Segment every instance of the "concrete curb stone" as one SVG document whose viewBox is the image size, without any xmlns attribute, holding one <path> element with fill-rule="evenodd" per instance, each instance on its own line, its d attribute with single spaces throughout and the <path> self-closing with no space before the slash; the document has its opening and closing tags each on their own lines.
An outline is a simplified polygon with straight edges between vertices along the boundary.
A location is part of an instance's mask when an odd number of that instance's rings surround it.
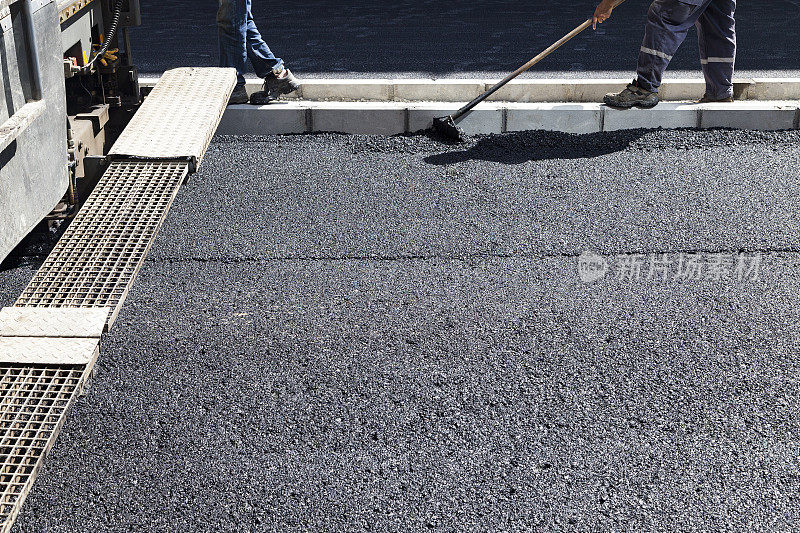
<svg viewBox="0 0 800 533">
<path fill-rule="evenodd" d="M 300 90 L 286 97 L 287 100 L 335 101 L 397 101 L 420 102 L 429 101 L 452 102 L 467 102 L 495 84 L 497 80 L 448 79 L 313 79 L 303 80 Z M 577 79 L 569 80 L 547 79 L 516 79 L 490 97 L 490 101 L 504 101 L 525 103 L 538 102 L 577 102 L 590 103 L 599 102 L 606 93 L 620 90 L 631 80 L 627 79 Z M 734 96 L 741 100 L 800 100 L 800 78 L 746 78 L 734 80 Z M 661 89 L 662 101 L 696 100 L 703 96 L 705 89 L 704 79 L 665 79 Z M 247 91 L 251 93 L 261 89 L 261 80 L 247 80 Z M 139 83 L 144 87 L 152 87 L 159 78 L 142 78 Z"/>
<path fill-rule="evenodd" d="M 651 110 L 619 110 L 595 103 L 512 103 L 484 102 L 460 122 L 459 126 L 469 135 L 538 129 L 571 133 L 588 133 L 640 128 L 727 128 L 761 130 L 797 129 L 800 118 L 800 101 L 742 101 L 728 104 L 663 103 Z M 264 106 L 236 105 L 227 107 L 217 133 L 230 135 L 285 134 L 311 132 L 333 132 L 389 135 L 424 130 L 431 126 L 433 118 L 450 114 L 460 107 L 458 103 L 436 102 L 328 102 L 283 101 Z"/>
</svg>

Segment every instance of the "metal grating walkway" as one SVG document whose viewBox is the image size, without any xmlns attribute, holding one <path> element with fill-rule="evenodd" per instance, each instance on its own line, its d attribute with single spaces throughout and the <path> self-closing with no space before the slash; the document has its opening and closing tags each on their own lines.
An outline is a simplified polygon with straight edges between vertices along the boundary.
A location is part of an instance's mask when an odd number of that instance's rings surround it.
<svg viewBox="0 0 800 533">
<path fill-rule="evenodd" d="M 132 284 L 184 180 L 202 158 L 221 118 L 236 79 L 234 69 L 191 68 L 168 71 L 142 106 L 109 153 L 114 159 L 69 227 L 12 308 L 0 313 L 0 469 L 0 533 L 8 533 L 36 476 L 65 419 L 68 409 L 90 377 L 98 354 L 103 327 L 111 328 Z"/>
<path fill-rule="evenodd" d="M 0 365 L 0 480 L 0 531 L 6 533 L 11 527 L 47 453 L 51 447 L 64 421 L 64 416 L 74 399 L 80 392 L 90 374 L 92 365 L 44 367 L 31 366 Z"/>
<path fill-rule="evenodd" d="M 15 304 L 18 307 L 47 307 L 110 308 L 109 327 L 113 324 L 126 295 L 181 185 L 188 173 L 188 162 L 141 162 L 119 161 L 112 163 L 85 204 Z"/>
</svg>

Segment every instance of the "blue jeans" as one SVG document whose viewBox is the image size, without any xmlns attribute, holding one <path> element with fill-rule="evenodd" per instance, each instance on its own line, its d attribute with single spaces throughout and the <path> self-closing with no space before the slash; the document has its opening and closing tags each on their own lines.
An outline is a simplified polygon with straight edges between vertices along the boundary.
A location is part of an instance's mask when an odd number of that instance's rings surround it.
<svg viewBox="0 0 800 533">
<path fill-rule="evenodd" d="M 657 91 L 661 84 L 663 73 L 678 48 L 684 40 L 691 26 L 696 26 L 699 42 L 701 63 L 706 81 L 706 94 L 711 98 L 720 99 L 733 96 L 733 76 L 736 52 L 736 36 L 734 15 L 736 6 L 736 0 L 655 0 L 649 9 L 645 36 L 639 56 L 637 84 L 648 91 Z"/>
<path fill-rule="evenodd" d="M 218 27 L 218 31 L 221 67 L 232 67 L 236 69 L 238 80 L 237 87 L 245 84 L 246 63 L 249 58 L 257 76 L 264 78 L 272 72 L 281 72 L 283 64 L 282 59 L 275 57 L 257 29 L 251 13 L 251 0 L 219 0 L 219 7 L 216 19 Z"/>
</svg>

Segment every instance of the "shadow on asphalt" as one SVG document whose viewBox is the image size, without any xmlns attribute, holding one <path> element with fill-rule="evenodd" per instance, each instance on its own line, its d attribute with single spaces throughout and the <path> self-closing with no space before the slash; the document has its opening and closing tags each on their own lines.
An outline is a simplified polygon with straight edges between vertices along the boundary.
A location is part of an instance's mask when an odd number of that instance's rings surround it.
<svg viewBox="0 0 800 533">
<path fill-rule="evenodd" d="M 531 161 L 594 158 L 625 150 L 644 134 L 647 130 L 631 130 L 622 132 L 608 133 L 572 134 L 558 132 L 528 131 L 491 135 L 480 137 L 467 149 L 458 151 L 449 151 L 429 156 L 424 159 L 426 163 L 437 165 L 449 165 L 472 160 L 487 161 L 515 165 Z"/>
<path fill-rule="evenodd" d="M 31 266 L 39 268 L 46 258 L 55 246 L 68 225 L 67 223 L 63 223 L 56 229 L 49 229 L 46 222 L 42 222 L 15 247 L 4 260 L 0 261 L 0 273 L 22 267 Z"/>
</svg>

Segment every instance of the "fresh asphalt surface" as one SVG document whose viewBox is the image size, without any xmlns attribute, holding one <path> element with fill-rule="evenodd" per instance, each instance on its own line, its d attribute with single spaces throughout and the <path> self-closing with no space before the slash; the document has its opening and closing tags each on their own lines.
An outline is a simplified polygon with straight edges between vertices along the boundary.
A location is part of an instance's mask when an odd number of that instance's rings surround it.
<svg viewBox="0 0 800 533">
<path fill-rule="evenodd" d="M 799 133 L 633 132 L 579 136 L 537 133 L 482 137 L 457 146 L 424 137 L 311 136 L 223 139 L 213 144 L 200 171 L 182 190 L 103 350 L 89 395 L 79 400 L 20 515 L 14 531 L 788 531 L 800 528 L 799 384 L 800 200 L 798 195 Z M 759 280 L 719 281 L 602 280 L 589 285 L 579 281 L 576 256 L 587 249 L 615 259 L 637 253 L 743 252 L 764 254 Z M 13 301 L 28 274 L 25 266 L 0 272 L 3 304 Z"/>
<path fill-rule="evenodd" d="M 301 77 L 501 77 L 533 57 L 589 17 L 598 3 L 594 0 L 546 2 L 499 0 L 404 0 L 388 2 L 365 2 L 357 0 L 307 0 L 303 2 L 269 2 L 253 0 L 253 16 L 268 45 Z M 141 1 L 143 26 L 133 29 L 134 62 L 143 73 L 159 73 L 171 67 L 218 65 L 216 18 L 217 0 Z M 546 77 L 632 77 L 642 37 L 649 0 L 628 0 L 596 33 L 588 30 L 535 67 L 530 75 Z M 796 0 L 741 1 L 737 9 L 738 47 L 737 76 L 800 76 L 800 31 L 800 3 Z M 701 77 L 696 37 L 693 29 L 674 59 L 667 75 Z"/>
</svg>

